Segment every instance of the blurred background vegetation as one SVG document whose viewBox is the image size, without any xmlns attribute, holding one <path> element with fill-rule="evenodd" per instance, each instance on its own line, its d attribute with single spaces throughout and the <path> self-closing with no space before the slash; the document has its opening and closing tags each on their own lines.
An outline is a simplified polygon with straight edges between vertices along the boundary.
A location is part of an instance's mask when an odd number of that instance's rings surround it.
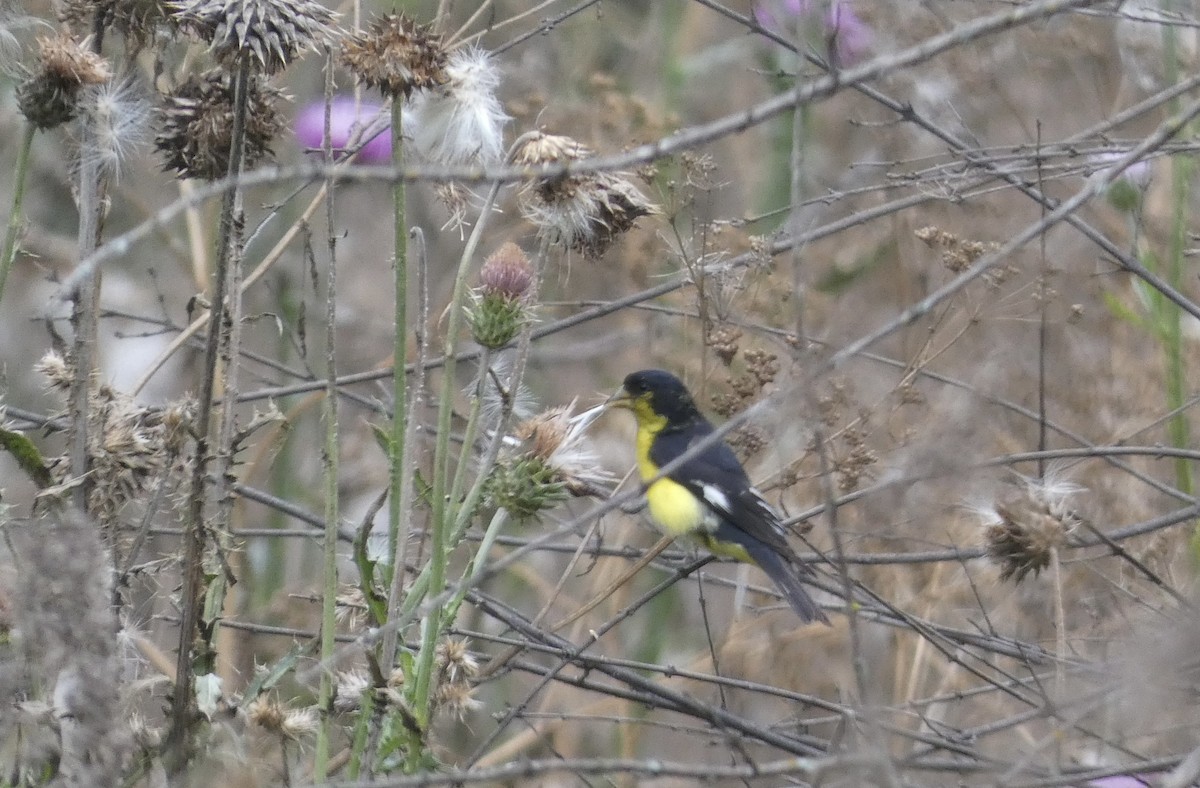
<svg viewBox="0 0 1200 788">
<path fill-rule="evenodd" d="M 232 384 L 230 466 L 189 487 L 198 434 L 140 449 L 106 431 L 122 419 L 149 430 L 202 408 L 206 328 L 180 339 L 211 305 L 223 200 L 206 182 L 164 170 L 167 95 L 220 61 L 156 0 L 0 3 L 0 200 L 17 244 L 0 296 L 0 358 L 7 453 L 0 455 L 0 624 L 3 642 L 0 784 L 35 785 L 69 774 L 62 674 L 44 632 L 79 630 L 71 596 L 30 578 L 97 578 L 95 639 L 112 659 L 112 777 L 124 784 L 271 785 L 399 779 L 545 785 L 601 784 L 1076 785 L 1139 773 L 1189 786 L 1197 731 L 1193 460 L 1198 326 L 1193 146 L 1200 11 L 1191 0 L 1043 3 L 858 0 L 338 4 L 328 38 L 268 79 L 283 96 L 253 172 L 284 171 L 245 186 L 239 265 L 257 275 L 235 311 L 241 343 L 217 365 L 216 400 Z M 529 131 L 574 138 L 647 204 L 601 248 L 581 251 L 529 218 L 529 191 L 565 182 L 511 177 L 487 199 L 499 161 L 408 158 L 400 221 L 411 229 L 407 318 L 396 326 L 393 168 L 365 151 L 326 201 L 320 133 L 307 138 L 298 116 L 336 93 L 372 106 L 367 122 L 390 113 L 339 59 L 346 37 L 399 10 L 453 48 L 468 42 L 492 53 L 506 149 Z M 552 462 L 548 507 L 503 519 L 492 467 L 519 468 L 537 413 L 573 403 L 575 415 L 600 404 L 631 370 L 659 366 L 682 376 L 715 421 L 738 420 L 727 437 L 766 496 L 787 513 L 835 626 L 801 625 L 755 569 L 718 562 L 694 570 L 691 547 L 677 543 L 630 572 L 657 539 L 631 496 L 603 503 L 632 465 L 632 423 L 602 414 Z M 64 32 L 103 57 L 131 117 L 116 166 L 102 166 L 99 203 L 86 200 L 88 120 L 33 132 L 19 90 L 46 62 L 37 40 Z M 485 259 L 511 240 L 538 272 L 519 341 L 484 355 L 458 323 Z M 62 284 L 79 271 L 81 215 L 102 216 L 94 369 L 86 413 L 69 394 L 81 329 Z M 185 722 L 173 686 L 187 591 L 186 534 L 204 541 L 204 598 Z M 110 443 L 87 449 L 90 477 L 128 485 L 110 501 L 72 501 L 71 439 L 84 421 Z M 451 378 L 440 365 L 414 376 L 397 425 L 415 425 L 408 465 L 394 442 L 392 363 L 439 359 L 446 346 L 462 356 Z M 384 497 L 400 470 L 414 483 L 401 596 L 389 599 L 396 535 Z M 408 584 L 445 549 L 447 587 L 420 591 L 399 627 Z M 480 481 L 481 499 L 436 499 L 437 467 Z M 498 387 L 520 400 L 511 419 L 471 413 Z M 434 694 L 427 717 L 411 689 L 433 648 Z M 324 599 L 336 593 L 338 647 L 319 648 Z M 462 539 L 438 542 L 437 517 L 464 505 Z M 400 638 L 396 677 L 376 635 L 389 629 Z M 280 14 L 308 12 L 298 0 L 244 0 Z M 87 546 L 56 558 L 35 543 L 59 537 Z M 1030 18 L 973 32 L 988 17 L 1030 11 Z M 442 398 L 452 414 L 449 448 L 438 445 Z M 50 483 L 17 456 L 30 445 Z M 575 496 L 575 475 L 607 480 Z M 339 380 L 326 386 L 328 334 Z M 202 501 L 208 533 L 187 512 Z"/>
</svg>

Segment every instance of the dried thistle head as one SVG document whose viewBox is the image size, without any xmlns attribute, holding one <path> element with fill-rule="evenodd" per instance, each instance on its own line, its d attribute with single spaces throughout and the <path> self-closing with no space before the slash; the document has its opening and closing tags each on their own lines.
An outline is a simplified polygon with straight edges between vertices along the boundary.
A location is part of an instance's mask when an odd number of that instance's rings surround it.
<svg viewBox="0 0 1200 788">
<path fill-rule="evenodd" d="M 34 371 L 44 376 L 50 388 L 65 391 L 69 389 L 73 381 L 74 371 L 73 367 L 60 353 L 53 351 L 48 351 L 34 366 Z"/>
<path fill-rule="evenodd" d="M 439 37 L 402 14 L 384 14 L 374 19 L 367 29 L 343 41 L 341 60 L 359 83 L 367 87 L 377 87 L 384 95 L 397 99 L 407 99 L 415 90 L 428 90 L 446 83 L 448 77 L 445 70 L 447 55 Z"/>
<path fill-rule="evenodd" d="M 1068 499 L 1082 489 L 1048 476 L 1046 480 L 1026 480 L 1020 492 L 984 511 L 986 544 L 989 556 L 1000 566 L 1002 581 L 1011 578 L 1018 583 L 1032 571 L 1035 576 L 1051 564 L 1054 551 L 1065 544 L 1068 537 L 1082 521 L 1068 505 Z"/>
<path fill-rule="evenodd" d="M 131 77 L 110 80 L 100 85 L 84 88 L 78 105 L 89 121 L 91 131 L 80 150 L 80 159 L 85 162 L 94 163 L 113 177 L 119 176 L 121 168 L 134 152 L 142 148 L 151 136 L 151 120 L 153 116 L 153 107 L 139 83 Z"/>
<path fill-rule="evenodd" d="M 229 168 L 229 154 L 233 128 L 233 85 L 229 75 L 219 70 L 212 70 L 191 77 L 166 97 L 162 128 L 155 141 L 156 146 L 165 156 L 164 169 L 175 172 L 181 177 L 215 180 L 226 176 Z M 249 167 L 272 155 L 271 143 L 284 126 L 275 104 L 284 95 L 261 78 L 250 80 L 245 132 L 244 163 Z"/>
<path fill-rule="evenodd" d="M 437 711 L 447 713 L 462 721 L 473 711 L 482 707 L 482 703 L 474 697 L 474 687 L 468 684 L 460 683 L 442 683 L 437 689 L 434 701 Z"/>
<path fill-rule="evenodd" d="M 449 54 L 445 67 L 445 83 L 413 96 L 411 109 L 414 119 L 413 145 L 420 155 L 433 162 L 444 164 L 490 163 L 499 161 L 504 152 L 503 131 L 510 118 L 504 111 L 496 95 L 500 82 L 500 73 L 489 53 L 477 47 L 464 47 Z"/>
<path fill-rule="evenodd" d="M 626 173 L 596 173 L 538 178 L 521 190 L 521 210 L 526 219 L 536 226 L 541 234 L 592 259 L 601 257 L 618 237 L 632 228 L 638 218 L 659 213 L 658 208 L 645 199 Z M 580 160 L 592 155 L 588 149 L 570 137 L 532 132 L 525 137 L 512 153 L 513 164 L 532 167 Z"/>
<path fill-rule="evenodd" d="M 446 638 L 439 642 L 436 651 L 437 666 L 441 675 L 445 681 L 453 683 L 465 683 L 478 676 L 478 662 L 469 650 L 469 642 L 465 639 Z"/>
<path fill-rule="evenodd" d="M 564 407 L 551 408 L 525 421 L 516 428 L 514 435 L 524 450 L 526 457 L 542 464 L 551 471 L 554 482 L 562 484 L 574 496 L 599 495 L 598 488 L 611 482 L 613 478 L 601 465 L 597 456 L 586 442 L 586 429 L 604 409 L 597 407 L 572 417 L 575 401 Z"/>
<path fill-rule="evenodd" d="M 76 30 L 90 30 L 96 22 L 105 28 L 114 28 L 127 38 L 131 51 L 139 50 L 154 37 L 155 33 L 168 18 L 166 0 L 63 0 L 58 6 L 58 18 Z"/>
<path fill-rule="evenodd" d="M 90 49 L 88 39 L 78 40 L 68 35 L 62 34 L 50 37 L 37 38 L 39 51 L 36 71 L 17 88 L 18 105 L 23 115 L 35 126 L 42 129 L 55 127 L 71 120 L 76 114 L 80 89 L 86 86 L 103 84 L 112 78 L 112 72 L 106 60 Z"/>
<path fill-rule="evenodd" d="M 342 713 L 346 713 L 359 710 L 362 706 L 363 695 L 371 689 L 371 681 L 367 674 L 360 670 L 352 670 L 348 671 L 340 671 L 335 674 L 334 689 L 334 711 Z"/>
<path fill-rule="evenodd" d="M 315 49 L 331 45 L 337 36 L 334 13 L 318 3 L 307 0 L 173 0 L 169 5 L 174 18 L 182 28 L 208 43 L 219 60 L 229 64 L 244 58 L 254 58 L 265 73 L 271 74 L 284 69 L 303 49 Z"/>
<path fill-rule="evenodd" d="M 314 707 L 290 708 L 265 694 L 257 696 L 246 708 L 247 718 L 252 724 L 270 732 L 292 740 L 315 734 L 319 725 L 319 719 Z"/>
</svg>

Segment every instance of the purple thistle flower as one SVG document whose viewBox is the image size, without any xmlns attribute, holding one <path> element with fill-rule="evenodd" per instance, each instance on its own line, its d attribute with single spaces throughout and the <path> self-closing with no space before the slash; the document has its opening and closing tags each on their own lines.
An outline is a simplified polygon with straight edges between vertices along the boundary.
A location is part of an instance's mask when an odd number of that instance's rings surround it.
<svg viewBox="0 0 1200 788">
<path fill-rule="evenodd" d="M 751 10 L 755 21 L 763 28 L 781 36 L 796 28 L 815 34 L 819 32 L 829 50 L 834 66 L 845 66 L 861 60 L 870 50 L 874 39 L 873 31 L 854 11 L 850 3 L 845 0 L 829 0 L 823 3 L 816 0 L 758 0 Z"/>
<path fill-rule="evenodd" d="M 349 96 L 337 96 L 332 99 L 330 110 L 330 128 L 332 148 L 337 152 L 343 150 L 349 144 L 354 133 L 361 133 L 378 115 L 382 109 L 380 105 L 368 102 L 361 102 L 356 113 L 354 99 Z M 304 106 L 297 115 L 294 126 L 295 134 L 299 144 L 307 148 L 320 149 L 323 143 L 325 101 L 317 101 Z M 391 134 L 385 127 L 364 145 L 358 155 L 358 162 L 368 164 L 389 162 L 391 158 Z M 357 142 L 363 143 L 361 136 Z"/>
</svg>

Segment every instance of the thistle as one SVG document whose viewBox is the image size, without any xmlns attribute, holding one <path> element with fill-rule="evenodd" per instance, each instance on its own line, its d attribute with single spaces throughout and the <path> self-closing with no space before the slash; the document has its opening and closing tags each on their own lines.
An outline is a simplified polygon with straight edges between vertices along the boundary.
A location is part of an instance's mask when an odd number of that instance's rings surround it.
<svg viewBox="0 0 1200 788">
<path fill-rule="evenodd" d="M 173 17 L 181 27 L 209 44 L 211 50 L 221 62 L 230 64 L 247 57 L 255 59 L 265 73 L 272 74 L 282 70 L 304 49 L 316 49 L 330 45 L 337 36 L 337 30 L 333 23 L 336 15 L 320 4 L 309 0 L 177 0 L 169 4 Z"/>
<path fill-rule="evenodd" d="M 430 161 L 445 164 L 489 163 L 498 161 L 504 153 L 503 131 L 510 118 L 503 110 L 496 95 L 500 80 L 500 74 L 488 52 L 475 47 L 457 49 L 450 54 L 445 67 L 445 82 L 415 95 L 412 100 L 413 128 L 413 145 L 417 152 Z"/>
<path fill-rule="evenodd" d="M 525 253 L 515 244 L 508 242 L 503 245 L 485 261 L 480 273 L 481 287 L 474 293 L 473 303 L 467 310 L 468 321 L 477 342 L 486 348 L 497 349 L 508 344 L 529 321 L 529 290 L 534 281 L 534 271 Z"/>
<path fill-rule="evenodd" d="M 1078 486 L 1047 478 L 1046 480 L 1026 480 L 1022 492 L 1003 502 L 997 502 L 983 513 L 985 524 L 985 537 L 988 554 L 1001 570 L 1001 580 L 1012 578 L 1018 583 L 1032 571 L 1035 576 L 1050 565 L 1054 551 L 1066 544 L 1068 537 L 1081 522 L 1079 516 L 1066 504 L 1069 498 L 1081 490 Z"/>
<path fill-rule="evenodd" d="M 163 126 L 155 141 L 156 148 L 165 154 L 164 170 L 175 171 L 180 177 L 214 180 L 227 176 L 234 117 L 234 92 L 231 78 L 221 70 L 211 70 L 203 74 L 193 76 L 166 97 L 167 106 L 163 113 Z M 275 105 L 282 94 L 260 77 L 249 80 L 244 156 L 245 165 L 250 166 L 272 155 L 271 142 L 284 126 Z"/>
<path fill-rule="evenodd" d="M 85 86 L 100 85 L 109 81 L 113 76 L 106 60 L 89 49 L 87 40 L 79 41 L 66 34 L 52 37 L 38 37 L 38 70 L 17 88 L 17 101 L 21 112 L 35 127 L 48 129 L 70 121 L 77 114 L 80 90 Z"/>
<path fill-rule="evenodd" d="M 445 83 L 448 78 L 445 69 L 447 57 L 439 37 L 401 14 L 385 14 L 375 19 L 365 31 L 349 38 L 343 43 L 341 60 L 359 83 L 367 87 L 377 87 L 384 95 L 395 99 L 408 98 L 414 91 L 431 89 Z"/>
<path fill-rule="evenodd" d="M 658 208 L 645 199 L 626 173 L 599 172 L 536 179 L 522 190 L 521 210 L 526 219 L 538 227 L 541 234 L 592 259 L 601 257 L 618 237 L 632 228 L 638 218 L 658 213 Z M 576 161 L 590 157 L 591 151 L 570 137 L 535 132 L 527 135 L 511 156 L 514 164 L 531 167 Z"/>
</svg>

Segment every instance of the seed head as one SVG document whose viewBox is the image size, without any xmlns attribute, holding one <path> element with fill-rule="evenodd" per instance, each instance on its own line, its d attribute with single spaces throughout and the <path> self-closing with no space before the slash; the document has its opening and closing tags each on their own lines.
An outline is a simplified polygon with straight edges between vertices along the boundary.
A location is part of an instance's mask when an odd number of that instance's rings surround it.
<svg viewBox="0 0 1200 788">
<path fill-rule="evenodd" d="M 72 119 L 77 114 L 79 89 L 89 85 L 99 85 L 111 79 L 111 71 L 106 60 L 89 48 L 87 39 L 80 41 L 64 34 L 51 37 L 38 37 L 38 70 L 17 88 L 17 99 L 20 110 L 31 123 L 42 129 L 52 128 Z"/>
<path fill-rule="evenodd" d="M 638 218 L 658 213 L 658 208 L 644 198 L 625 173 L 598 172 L 536 179 L 522 190 L 521 210 L 526 219 L 538 227 L 541 234 L 592 259 L 598 259 L 620 235 L 632 228 Z M 588 149 L 569 137 L 534 132 L 514 151 L 512 159 L 515 164 L 533 167 L 582 159 L 592 155 Z"/>
<path fill-rule="evenodd" d="M 398 99 L 407 98 L 416 90 L 428 90 L 444 84 L 448 78 L 445 68 L 447 56 L 439 37 L 401 14 L 385 14 L 376 18 L 366 30 L 347 39 L 342 46 L 342 62 L 352 73 L 358 82 L 368 87 L 376 87 L 386 96 Z"/>
<path fill-rule="evenodd" d="M 45 377 L 50 387 L 64 391 L 72 385 L 74 372 L 72 365 L 67 362 L 61 354 L 50 350 L 34 365 L 34 370 Z"/>
<path fill-rule="evenodd" d="M 113 177 L 118 176 L 122 164 L 149 140 L 153 108 L 138 82 L 131 78 L 109 80 L 102 84 L 85 88 L 81 97 L 80 106 L 85 116 L 89 119 L 92 132 L 87 139 L 87 145 L 81 151 L 81 159 L 86 162 L 94 162 Z"/>
<path fill-rule="evenodd" d="M 452 683 L 464 683 L 478 676 L 478 662 L 469 650 L 469 644 L 467 640 L 446 639 L 439 643 L 436 650 L 437 664 L 445 680 Z"/>
<path fill-rule="evenodd" d="M 203 74 L 193 76 L 167 96 L 162 128 L 155 141 L 157 149 L 163 152 L 165 158 L 164 169 L 175 172 L 181 177 L 215 180 L 226 176 L 229 168 L 229 153 L 233 128 L 233 88 L 230 76 L 219 70 L 211 70 Z M 273 154 L 270 144 L 284 126 L 275 105 L 282 93 L 266 83 L 265 79 L 255 78 L 250 81 L 244 152 L 244 164 L 249 167 Z"/>
<path fill-rule="evenodd" d="M 1025 480 L 1023 491 L 1006 501 L 998 502 L 984 512 L 985 526 L 985 538 L 989 555 L 1000 567 L 1002 580 L 1012 578 L 1019 583 L 1030 571 L 1036 575 L 1050 564 L 1054 551 L 1065 544 L 1068 537 L 1081 522 L 1077 514 L 1067 504 L 1067 499 L 1082 488 L 1049 478 L 1045 480 Z"/>
<path fill-rule="evenodd" d="M 245 57 L 253 57 L 268 75 L 284 69 L 301 50 L 330 46 L 338 34 L 333 23 L 336 15 L 320 4 L 309 0 L 175 0 L 168 4 L 180 26 L 209 44 L 210 48 L 221 61 L 231 63 Z"/>
<path fill-rule="evenodd" d="M 490 163 L 498 161 L 504 153 L 503 131 L 510 118 L 503 110 L 495 94 L 500 82 L 500 73 L 489 53 L 477 47 L 456 49 L 450 54 L 445 67 L 446 83 L 419 93 L 412 100 L 413 128 L 413 145 L 420 155 L 434 162 L 444 164 Z"/>
<path fill-rule="evenodd" d="M 481 707 L 482 703 L 473 697 L 475 687 L 464 683 L 444 683 L 438 686 L 435 702 L 439 711 L 445 711 L 460 720 L 464 720 L 469 713 Z"/>
<path fill-rule="evenodd" d="M 543 464 L 552 471 L 552 480 L 561 485 L 574 496 L 599 495 L 598 487 L 611 483 L 612 477 L 601 465 L 597 456 L 588 443 L 585 431 L 604 409 L 597 407 L 572 417 L 575 401 L 566 406 L 549 409 L 525 421 L 514 430 L 514 435 L 526 452 L 526 456 Z"/>
<path fill-rule="evenodd" d="M 371 681 L 365 672 L 357 670 L 338 672 L 335 676 L 334 710 L 343 713 L 355 711 L 361 708 L 363 694 L 371 689 Z"/>
</svg>

